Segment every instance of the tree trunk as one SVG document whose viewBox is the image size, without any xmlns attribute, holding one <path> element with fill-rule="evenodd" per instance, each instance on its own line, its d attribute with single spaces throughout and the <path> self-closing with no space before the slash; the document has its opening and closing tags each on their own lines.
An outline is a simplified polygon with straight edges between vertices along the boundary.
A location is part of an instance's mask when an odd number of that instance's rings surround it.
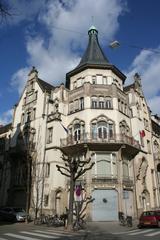
<svg viewBox="0 0 160 240">
<path fill-rule="evenodd" d="M 75 186 L 74 175 L 75 174 L 71 173 L 70 184 L 70 192 L 69 203 L 69 207 L 68 222 L 67 229 L 70 230 L 72 230 L 73 224 L 73 210 L 74 194 L 74 188 Z"/>
<path fill-rule="evenodd" d="M 26 221 L 28 224 L 29 218 L 29 213 L 30 205 L 31 189 L 31 160 L 29 156 L 27 156 L 27 186 L 26 201 L 26 210 L 27 216 Z"/>
</svg>

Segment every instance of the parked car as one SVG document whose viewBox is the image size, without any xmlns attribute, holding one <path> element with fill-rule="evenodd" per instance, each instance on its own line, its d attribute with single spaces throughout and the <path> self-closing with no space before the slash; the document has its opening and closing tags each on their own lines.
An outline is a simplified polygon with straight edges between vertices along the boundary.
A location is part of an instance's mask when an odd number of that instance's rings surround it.
<svg viewBox="0 0 160 240">
<path fill-rule="evenodd" d="M 155 210 L 153 211 L 144 211 L 141 215 L 139 219 L 139 222 L 138 227 L 140 228 L 148 226 L 155 226 L 160 228 L 160 210 Z"/>
<path fill-rule="evenodd" d="M 27 216 L 27 215 L 23 208 L 17 207 L 2 207 L 4 208 L 0 208 L 0 219 L 6 221 L 16 221 L 20 222 L 25 221 L 25 220 Z"/>
</svg>

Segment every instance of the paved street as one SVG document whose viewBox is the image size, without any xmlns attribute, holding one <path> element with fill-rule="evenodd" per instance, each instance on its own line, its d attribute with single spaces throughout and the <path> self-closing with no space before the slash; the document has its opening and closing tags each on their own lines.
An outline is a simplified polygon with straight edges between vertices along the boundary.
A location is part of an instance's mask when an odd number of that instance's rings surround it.
<svg viewBox="0 0 160 240">
<path fill-rule="evenodd" d="M 73 232 L 68 232 L 62 228 L 55 228 L 43 226 L 36 226 L 32 224 L 21 223 L 11 224 L 6 224 L 0 225 L 0 240 L 13 240 L 17 239 L 26 240 L 42 240 L 46 239 L 73 240 L 126 240 L 146 239 L 151 240 L 160 240 L 160 229 L 156 228 L 137 229 L 136 224 L 131 228 L 121 226 L 116 222 L 94 222 L 88 223 L 88 227 L 85 231 Z"/>
<path fill-rule="evenodd" d="M 150 228 L 138 229 L 137 226 L 137 222 L 135 223 L 134 224 L 132 228 L 127 227 L 123 226 L 120 226 L 119 223 L 115 222 L 103 222 L 95 223 L 97 222 L 93 222 L 88 224 L 88 228 L 89 232 L 88 235 L 87 240 L 91 240 L 91 239 L 95 240 L 99 239 L 104 240 L 134 240 L 138 239 L 143 240 L 143 239 L 152 240 L 159 240 L 160 238 L 160 228 Z"/>
<path fill-rule="evenodd" d="M 13 240 L 17 239 L 32 240 L 54 239 L 58 239 L 61 240 L 65 239 L 67 240 L 71 240 L 75 239 L 76 240 L 83 240 L 86 233 L 84 232 L 71 232 L 73 233 L 68 232 L 62 228 L 55 228 L 43 226 L 38 226 L 31 224 L 21 223 L 17 223 L 15 224 L 10 224 L 4 225 L 6 224 L 0 225 L 0 240 Z"/>
</svg>

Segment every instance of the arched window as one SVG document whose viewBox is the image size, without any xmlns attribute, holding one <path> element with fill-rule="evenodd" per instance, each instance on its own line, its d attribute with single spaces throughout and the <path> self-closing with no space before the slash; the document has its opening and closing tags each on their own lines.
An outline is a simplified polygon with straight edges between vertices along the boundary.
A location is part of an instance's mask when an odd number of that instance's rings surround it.
<svg viewBox="0 0 160 240">
<path fill-rule="evenodd" d="M 67 128 L 68 129 L 69 137 L 70 140 L 75 141 L 83 140 L 85 136 L 85 123 L 84 121 L 77 118 L 73 120 Z"/>
<path fill-rule="evenodd" d="M 93 139 L 106 139 L 110 140 L 108 139 L 113 139 L 114 133 L 113 127 L 113 123 L 110 119 L 109 121 L 107 118 L 103 120 L 99 120 L 99 122 L 98 119 L 97 119 L 93 121 L 92 120 L 91 129 L 91 134 Z"/>
<path fill-rule="evenodd" d="M 105 107 L 104 97 L 99 97 L 99 108 L 104 109 L 102 108 L 106 108 Z"/>
<path fill-rule="evenodd" d="M 94 108 L 98 108 L 98 98 L 96 97 L 92 97 L 91 100 L 91 107 Z"/>
<path fill-rule="evenodd" d="M 110 98 L 106 98 L 106 109 L 111 109 L 112 107 L 112 100 Z"/>
<path fill-rule="evenodd" d="M 102 122 L 102 121 L 98 123 L 97 130 L 98 134 L 98 138 L 101 138 L 106 139 L 107 137 L 107 126 L 106 122 Z"/>
<path fill-rule="evenodd" d="M 80 124 L 75 124 L 74 127 L 74 140 L 76 141 L 80 140 L 81 133 Z"/>
</svg>

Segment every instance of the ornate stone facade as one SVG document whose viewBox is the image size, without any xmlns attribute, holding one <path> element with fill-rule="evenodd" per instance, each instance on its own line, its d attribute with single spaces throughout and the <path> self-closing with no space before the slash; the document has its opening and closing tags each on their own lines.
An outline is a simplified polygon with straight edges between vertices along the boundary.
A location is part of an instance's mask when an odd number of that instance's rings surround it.
<svg viewBox="0 0 160 240">
<path fill-rule="evenodd" d="M 105 58 L 98 41 L 98 30 L 91 28 L 89 32 L 89 45 L 79 65 L 66 75 L 66 87 L 62 84 L 57 88 L 39 79 L 37 70 L 33 68 L 29 74 L 27 83 L 20 99 L 15 108 L 12 124 L 9 128 L 0 128 L 0 143 L 4 142 L 4 151 L 0 151 L 0 169 L 1 175 L 0 196 L 1 194 L 0 205 L 17 205 L 25 207 L 29 200 L 30 212 L 34 216 L 35 212 L 56 213 L 61 214 L 68 205 L 69 179 L 59 173 L 56 168 L 57 163 L 63 166 L 62 153 L 68 154 L 75 158 L 80 157 L 85 160 L 86 152 L 95 164 L 93 168 L 82 176 L 77 182 L 82 184 L 82 197 L 91 196 L 96 199 L 87 207 L 87 218 L 96 221 L 118 220 L 118 215 L 122 212 L 137 218 L 142 210 L 160 208 L 160 133 L 159 118 L 151 115 L 143 94 L 140 76 L 135 73 L 133 85 L 124 86 L 126 76 Z M 94 56 L 93 60 L 90 56 Z"/>
</svg>

